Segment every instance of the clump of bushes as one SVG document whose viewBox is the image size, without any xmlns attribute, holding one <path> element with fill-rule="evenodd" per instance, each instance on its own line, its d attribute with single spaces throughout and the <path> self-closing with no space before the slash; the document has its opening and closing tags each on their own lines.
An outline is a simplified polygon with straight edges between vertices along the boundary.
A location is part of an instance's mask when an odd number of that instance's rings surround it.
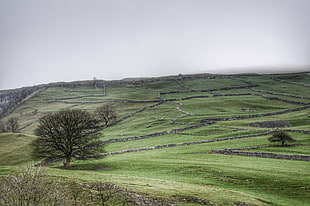
<svg viewBox="0 0 310 206">
<path fill-rule="evenodd" d="M 36 168 L 28 166 L 19 172 L 13 175 L 0 178 L 0 206 L 48 206 L 56 205 L 77 206 L 94 206 L 117 205 L 122 206 L 145 205 L 171 205 L 171 204 L 161 199 L 138 194 L 112 184 L 98 182 L 90 184 L 73 182 L 66 182 L 54 179 L 44 174 L 42 168 Z"/>
<path fill-rule="evenodd" d="M 55 181 L 52 181 L 42 174 L 42 169 L 34 169 L 30 167 L 27 167 L 17 174 L 6 177 L 2 177 L 0 181 L 0 205 L 14 206 L 17 205 L 27 205 L 31 206 L 38 205 L 36 206 L 45 205 L 72 205 L 69 197 L 64 192 L 65 188 Z"/>
<path fill-rule="evenodd" d="M 4 123 L 1 123 L 0 121 L 0 133 L 7 132 L 17 133 L 19 131 L 19 127 L 18 118 L 14 117 L 13 117 L 9 119 Z"/>
</svg>

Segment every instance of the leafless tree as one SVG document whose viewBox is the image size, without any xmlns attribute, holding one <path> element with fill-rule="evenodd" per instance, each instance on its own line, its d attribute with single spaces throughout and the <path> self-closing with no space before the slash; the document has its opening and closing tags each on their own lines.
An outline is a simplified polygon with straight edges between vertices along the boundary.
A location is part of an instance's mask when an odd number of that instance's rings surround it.
<svg viewBox="0 0 310 206">
<path fill-rule="evenodd" d="M 106 125 L 113 123 L 116 119 L 117 117 L 116 113 L 113 108 L 112 106 L 108 105 L 104 105 L 99 107 L 96 109 L 96 114 L 100 120 L 101 121 Z"/>
<path fill-rule="evenodd" d="M 5 124 L 1 122 L 0 123 L 0 133 L 5 132 Z"/>
<path fill-rule="evenodd" d="M 9 132 L 15 133 L 18 132 L 19 123 L 18 122 L 18 118 L 14 117 L 13 117 L 9 119 L 8 120 L 6 123 L 6 130 Z"/>
<path fill-rule="evenodd" d="M 43 158 L 46 160 L 57 158 L 65 158 L 65 167 L 70 167 L 70 162 L 73 157 L 80 156 L 85 154 L 85 152 L 91 153 L 90 148 L 94 148 L 93 145 L 98 136 L 92 131 L 98 127 L 98 120 L 92 115 L 88 112 L 81 110 L 68 110 L 64 111 L 61 111 L 47 116 L 41 119 L 38 127 L 35 131 L 35 134 L 40 137 L 33 142 L 34 149 L 33 152 L 34 157 L 39 158 Z"/>
</svg>

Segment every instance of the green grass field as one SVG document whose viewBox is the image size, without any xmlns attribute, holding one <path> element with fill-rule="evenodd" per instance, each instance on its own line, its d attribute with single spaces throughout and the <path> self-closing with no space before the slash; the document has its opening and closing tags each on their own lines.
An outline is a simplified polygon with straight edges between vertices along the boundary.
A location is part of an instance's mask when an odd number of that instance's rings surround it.
<svg viewBox="0 0 310 206">
<path fill-rule="evenodd" d="M 216 154 L 211 151 L 229 148 L 240 148 L 278 144 L 268 142 L 268 135 L 231 139 L 226 138 L 248 135 L 255 135 L 277 129 L 278 128 L 260 128 L 248 126 L 252 122 L 281 120 L 289 122 L 292 126 L 284 128 L 296 141 L 292 147 L 267 147 L 250 150 L 252 152 L 268 152 L 280 154 L 310 155 L 310 107 L 310 89 L 306 85 L 310 84 L 309 72 L 305 75 L 300 74 L 262 75 L 238 75 L 228 76 L 203 74 L 175 76 L 139 80 L 117 81 L 105 82 L 105 89 L 86 86 L 72 88 L 60 87 L 49 87 L 23 103 L 0 121 L 4 122 L 13 117 L 18 117 L 21 130 L 19 134 L 4 133 L 0 135 L 0 175 L 7 175 L 27 163 L 32 162 L 30 142 L 36 138 L 32 133 L 38 124 L 39 118 L 57 111 L 73 108 L 83 109 L 92 112 L 98 107 L 104 104 L 109 104 L 115 109 L 119 120 L 129 114 L 123 121 L 100 131 L 100 140 L 105 140 L 146 135 L 166 131 L 164 135 L 150 137 L 137 140 L 111 143 L 104 145 L 105 152 L 115 152 L 143 148 L 150 148 L 146 151 L 130 152 L 98 158 L 92 158 L 85 160 L 76 160 L 72 162 L 72 168 L 68 170 L 61 168 L 60 161 L 46 166 L 47 174 L 54 177 L 82 182 L 108 182 L 137 192 L 146 193 L 163 198 L 176 200 L 178 205 L 215 205 L 275 205 L 284 206 L 299 205 L 303 206 L 310 205 L 310 161 L 303 161 Z M 225 121 L 217 120 L 208 125 L 176 132 L 174 130 L 201 124 L 203 119 L 226 117 Z M 174 147 L 154 149 L 156 146 L 174 144 Z M 245 119 L 228 119 L 237 116 L 245 116 Z M 286 111 L 280 114 L 263 115 L 282 111 Z M 269 99 L 254 94 L 266 95 Z"/>
<path fill-rule="evenodd" d="M 0 165 L 3 166 L 12 166 L 24 163 L 28 161 L 31 157 L 31 151 L 30 144 L 36 137 L 28 135 L 19 134 L 7 133 L 2 133 L 4 134 L 0 134 L 0 154 L 1 158 Z"/>
</svg>

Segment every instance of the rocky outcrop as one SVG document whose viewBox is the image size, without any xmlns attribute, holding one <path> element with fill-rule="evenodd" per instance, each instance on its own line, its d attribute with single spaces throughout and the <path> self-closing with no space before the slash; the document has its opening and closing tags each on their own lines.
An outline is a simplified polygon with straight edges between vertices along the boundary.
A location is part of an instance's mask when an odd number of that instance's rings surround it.
<svg viewBox="0 0 310 206">
<path fill-rule="evenodd" d="M 15 108 L 25 101 L 33 97 L 35 93 L 36 93 L 45 89 L 45 87 L 38 86 L 34 86 L 32 87 L 26 87 L 18 89 L 13 90 L 3 91 L 0 95 L 0 119 L 4 117 L 14 110 Z"/>
<path fill-rule="evenodd" d="M 290 123 L 285 121 L 278 120 L 276 121 L 269 121 L 253 122 L 249 123 L 249 126 L 263 128 L 277 128 L 286 127 L 290 127 L 291 125 Z"/>
</svg>

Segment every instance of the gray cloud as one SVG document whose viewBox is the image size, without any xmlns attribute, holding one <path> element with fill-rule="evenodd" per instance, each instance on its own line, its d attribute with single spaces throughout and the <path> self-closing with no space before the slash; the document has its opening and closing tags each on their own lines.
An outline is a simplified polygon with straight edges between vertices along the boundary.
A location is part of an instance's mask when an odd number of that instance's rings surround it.
<svg viewBox="0 0 310 206">
<path fill-rule="evenodd" d="M 310 65 L 310 0 L 147 0 L 115 0 L 111 1 L 101 0 L 0 0 L 0 88 L 17 87 L 55 81 L 66 81 L 82 79 L 91 79 L 95 77 L 103 79 L 117 79 L 132 76 L 149 76 L 184 73 L 205 72 L 215 73 L 230 72 L 266 71 L 271 68 L 276 71 L 282 71 Z"/>
</svg>

